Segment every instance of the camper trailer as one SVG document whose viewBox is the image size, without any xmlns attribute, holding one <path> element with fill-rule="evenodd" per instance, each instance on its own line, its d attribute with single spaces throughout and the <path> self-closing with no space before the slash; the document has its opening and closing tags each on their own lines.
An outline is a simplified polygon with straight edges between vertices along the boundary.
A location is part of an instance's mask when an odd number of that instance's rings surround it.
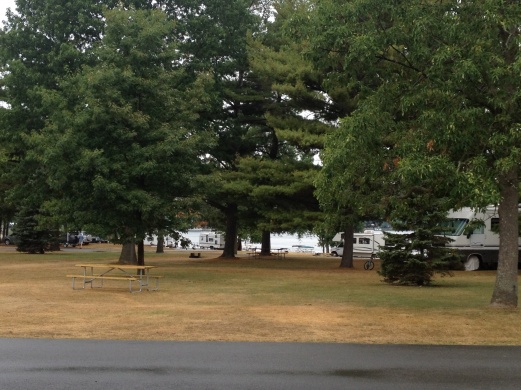
<svg viewBox="0 0 521 390">
<path fill-rule="evenodd" d="M 498 261 L 499 245 L 499 236 L 498 232 L 499 220 L 498 210 L 496 206 L 488 206 L 484 212 L 478 211 L 471 208 L 465 208 L 455 211 L 449 212 L 445 226 L 446 228 L 444 235 L 452 240 L 445 246 L 457 249 L 463 258 L 465 269 L 470 271 L 482 268 L 491 268 L 496 266 Z M 470 232 L 469 233 L 467 226 L 473 221 L 481 221 L 482 225 Z M 518 250 L 521 245 L 521 240 L 518 238 Z"/>
<path fill-rule="evenodd" d="M 219 233 L 215 232 L 204 232 L 200 233 L 199 240 L 199 247 L 202 249 L 224 249 L 225 243 L 224 234 Z"/>
</svg>

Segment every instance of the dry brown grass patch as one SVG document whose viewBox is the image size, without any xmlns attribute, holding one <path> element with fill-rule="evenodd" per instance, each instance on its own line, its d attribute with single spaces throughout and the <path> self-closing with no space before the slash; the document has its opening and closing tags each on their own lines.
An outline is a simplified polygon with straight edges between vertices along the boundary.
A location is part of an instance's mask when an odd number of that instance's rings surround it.
<svg viewBox="0 0 521 390">
<path fill-rule="evenodd" d="M 203 259 L 188 260 L 188 252 L 172 251 L 162 255 L 148 254 L 148 264 L 158 265 L 156 272 L 165 276 L 158 292 L 129 293 L 125 282 L 107 282 L 103 289 L 71 290 L 71 281 L 64 276 L 75 271 L 74 264 L 87 261 L 108 263 L 117 260 L 118 250 L 113 252 L 58 254 L 28 256 L 6 251 L 0 252 L 3 276 L 0 292 L 3 319 L 0 323 L 0 337 L 77 338 L 102 339 L 181 340 L 331 342 L 430 344 L 521 344 L 520 314 L 518 310 L 500 310 L 488 308 L 487 302 L 494 280 L 493 273 L 460 273 L 433 289 L 396 288 L 382 284 L 376 272 L 363 271 L 359 262 L 354 270 L 338 270 L 338 259 L 297 256 L 283 260 L 243 258 L 236 260 L 209 259 L 205 251 Z"/>
</svg>

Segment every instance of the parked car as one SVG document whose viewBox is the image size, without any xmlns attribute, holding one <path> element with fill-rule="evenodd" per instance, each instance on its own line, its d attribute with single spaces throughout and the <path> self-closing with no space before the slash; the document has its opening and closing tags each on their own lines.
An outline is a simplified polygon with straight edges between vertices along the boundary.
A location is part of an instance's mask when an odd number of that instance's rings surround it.
<svg viewBox="0 0 521 390">
<path fill-rule="evenodd" d="M 62 244 L 66 247 L 70 245 L 72 246 L 76 246 L 77 243 L 78 245 L 79 240 L 76 233 L 62 233 L 62 235 L 60 237 L 60 244 Z"/>
</svg>

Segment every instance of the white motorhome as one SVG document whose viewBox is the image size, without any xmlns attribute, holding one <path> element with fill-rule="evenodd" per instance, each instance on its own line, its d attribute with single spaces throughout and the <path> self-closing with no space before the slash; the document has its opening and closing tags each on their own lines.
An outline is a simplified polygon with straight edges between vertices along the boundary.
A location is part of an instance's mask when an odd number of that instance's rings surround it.
<svg viewBox="0 0 521 390">
<path fill-rule="evenodd" d="M 354 233 L 353 242 L 353 257 L 372 257 L 376 255 L 380 249 L 380 247 L 385 245 L 384 235 L 382 231 L 372 230 L 366 230 L 362 233 Z M 331 248 L 331 254 L 335 256 L 342 256 L 343 252 L 344 240 L 344 233 L 338 233 L 332 240 L 340 243 L 336 246 Z"/>
<path fill-rule="evenodd" d="M 463 257 L 465 269 L 470 271 L 482 268 L 491 268 L 496 266 L 498 261 L 499 245 L 499 236 L 498 232 L 499 218 L 498 211 L 496 206 L 488 206 L 484 212 L 477 211 L 471 208 L 464 208 L 454 211 L 448 213 L 446 225 L 447 229 L 444 235 L 454 241 L 445 244 L 447 247 L 456 248 Z M 466 226 L 473 221 L 483 221 L 482 225 L 470 232 Z M 521 248 L 521 239 L 518 239 L 518 248 Z"/>
<path fill-rule="evenodd" d="M 225 241 L 224 234 L 219 233 L 215 232 L 204 232 L 199 234 L 199 247 L 203 249 L 224 249 Z"/>
<path fill-rule="evenodd" d="M 451 240 L 445 247 L 457 249 L 462 257 L 465 269 L 469 271 L 497 267 L 499 248 L 499 236 L 498 232 L 499 218 L 497 206 L 489 206 L 482 212 L 469 207 L 450 211 L 447 215 L 447 220 L 443 225 L 444 231 L 443 235 Z M 365 257 L 377 254 L 380 248 L 385 245 L 384 237 L 381 231 L 365 232 L 369 233 L 355 233 L 354 242 L 354 256 L 366 254 Z M 341 256 L 343 252 L 343 234 L 338 233 L 332 241 L 342 241 L 338 246 L 332 248 L 331 254 Z M 479 227 L 470 232 L 468 230 L 469 223 L 482 221 Z M 518 239 L 519 259 L 521 262 L 521 238 Z"/>
</svg>

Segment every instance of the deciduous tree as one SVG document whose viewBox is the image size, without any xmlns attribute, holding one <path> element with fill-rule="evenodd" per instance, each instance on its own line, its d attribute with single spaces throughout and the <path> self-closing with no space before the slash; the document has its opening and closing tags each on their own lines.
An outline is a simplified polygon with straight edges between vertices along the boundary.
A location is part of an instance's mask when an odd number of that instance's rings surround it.
<svg viewBox="0 0 521 390">
<path fill-rule="evenodd" d="M 0 139 L 8 164 L 4 165 L 5 173 L 2 177 L 3 186 L 9 186 L 6 190 L 6 199 L 12 211 L 24 209 L 40 213 L 44 202 L 61 194 L 54 194 L 46 182 L 47 174 L 46 170 L 31 154 L 30 135 L 41 132 L 50 113 L 44 105 L 42 99 L 42 90 L 58 91 L 60 87 L 57 80 L 67 74 L 74 73 L 93 58 L 85 55 L 85 50 L 99 40 L 103 30 L 102 5 L 98 2 L 79 0 L 70 1 L 48 0 L 36 1 L 16 0 L 16 13 L 8 13 L 6 22 L 0 33 L 1 98 L 0 113 Z M 106 1 L 105 5 L 109 7 L 118 1 Z"/>
<path fill-rule="evenodd" d="M 487 203 L 498 203 L 500 210 L 500 252 L 496 284 L 492 300 L 492 305 L 512 307 L 517 305 L 517 207 L 519 195 L 519 151 L 521 147 L 519 127 L 519 94 L 520 32 L 521 10 L 516 1 L 448 1 L 438 2 L 412 1 L 364 1 L 347 2 L 327 1 L 320 4 L 342 16 L 345 24 L 332 23 L 330 28 L 322 30 L 320 37 L 337 36 L 341 47 L 316 45 L 315 50 L 327 48 L 326 56 L 341 57 L 346 73 L 363 72 L 367 75 L 359 85 L 361 103 L 348 121 L 351 137 L 363 137 L 371 123 L 377 122 L 382 132 L 375 134 L 377 141 L 388 139 L 387 159 L 380 162 L 392 168 L 390 184 L 404 185 L 403 193 L 417 185 L 426 189 L 441 174 L 452 188 L 430 189 L 438 200 L 442 195 L 449 200 L 438 207 L 483 206 Z M 344 153 L 345 162 L 352 163 L 352 159 Z"/>
<path fill-rule="evenodd" d="M 164 227 L 165 219 L 176 220 L 176 200 L 191 195 L 193 191 L 193 178 L 199 162 L 198 155 L 200 145 L 206 143 L 195 125 L 197 113 L 204 103 L 206 79 L 204 73 L 197 79 L 186 76 L 175 39 L 171 37 L 174 25 L 163 11 L 155 10 L 119 10 L 105 12 L 107 26 L 102 41 L 95 45 L 90 53 L 97 61 L 93 64 L 85 67 L 78 73 L 60 80 L 62 87 L 60 93 L 44 93 L 45 104 L 55 107 L 43 131 L 31 138 L 32 146 L 48 173 L 48 182 L 53 189 L 62 193 L 62 198 L 47 205 L 61 214 L 75 208 L 75 220 L 100 226 L 106 233 L 112 232 L 119 241 L 142 245 L 146 233 Z M 145 260 L 138 257 L 140 264 Z"/>
</svg>

